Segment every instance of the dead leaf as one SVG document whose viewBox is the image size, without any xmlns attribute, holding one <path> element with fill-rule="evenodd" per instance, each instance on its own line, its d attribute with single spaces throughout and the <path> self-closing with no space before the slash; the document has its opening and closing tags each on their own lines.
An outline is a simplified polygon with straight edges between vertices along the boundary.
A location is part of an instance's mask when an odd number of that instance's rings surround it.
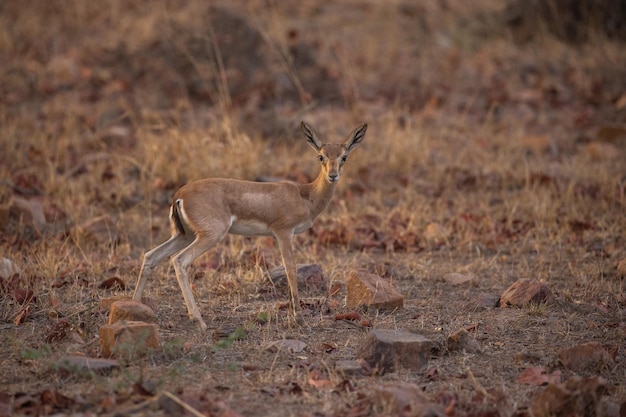
<svg viewBox="0 0 626 417">
<path fill-rule="evenodd" d="M 547 373 L 546 369 L 541 367 L 532 367 L 524 370 L 518 377 L 517 382 L 519 383 L 540 386 L 548 384 L 557 384 L 561 382 L 561 373 L 558 369 L 551 373 Z"/>
<path fill-rule="evenodd" d="M 98 286 L 98 288 L 103 289 L 109 289 L 124 290 L 126 289 L 126 285 L 124 281 L 120 278 L 115 276 L 107 279 L 101 282 Z"/>
<path fill-rule="evenodd" d="M 30 318 L 30 306 L 26 305 L 20 309 L 15 316 L 14 320 L 13 318 L 13 323 L 17 326 L 18 326 L 23 323 L 29 316 Z"/>
<path fill-rule="evenodd" d="M 59 320 L 53 327 L 49 334 L 46 337 L 46 342 L 51 343 L 58 342 L 66 338 L 68 333 L 72 327 L 70 323 L 65 320 Z"/>
<path fill-rule="evenodd" d="M 35 300 L 34 294 L 32 290 L 29 289 L 17 288 L 13 290 L 13 295 L 15 299 L 18 303 L 23 304 Z"/>
<path fill-rule="evenodd" d="M 317 370 L 311 370 L 310 376 L 308 381 L 309 385 L 311 385 L 317 388 L 333 388 L 335 385 L 331 380 L 324 378 L 322 374 Z"/>
<path fill-rule="evenodd" d="M 342 284 L 336 283 L 338 284 L 334 284 L 329 290 L 329 298 L 332 297 L 333 297 L 339 294 L 342 288 Z"/>
<path fill-rule="evenodd" d="M 361 315 L 357 312 L 349 312 L 351 313 L 338 314 L 334 317 L 336 321 L 343 320 L 349 320 L 354 321 L 361 320 Z"/>
<path fill-rule="evenodd" d="M 429 381 L 437 381 L 440 379 L 439 374 L 438 368 L 436 367 L 432 367 L 427 370 L 427 371 L 424 376 L 425 379 Z"/>
</svg>

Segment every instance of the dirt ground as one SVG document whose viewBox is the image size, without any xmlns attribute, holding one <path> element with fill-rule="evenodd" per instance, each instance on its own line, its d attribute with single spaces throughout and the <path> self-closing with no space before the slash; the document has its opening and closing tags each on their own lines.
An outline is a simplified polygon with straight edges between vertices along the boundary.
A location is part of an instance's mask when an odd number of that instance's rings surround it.
<svg viewBox="0 0 626 417">
<path fill-rule="evenodd" d="M 624 44 L 595 33 L 575 45 L 555 39 L 539 20 L 532 29 L 509 26 L 503 2 L 334 1 L 161 2 L 121 1 L 94 4 L 75 0 L 61 3 L 41 1 L 5 2 L 0 7 L 0 256 L 20 270 L 4 272 L 0 285 L 0 415 L 390 416 L 540 416 L 532 403 L 542 392 L 569 382 L 570 401 L 546 414 L 623 416 L 626 409 L 626 55 Z M 313 124 L 326 141 L 339 142 L 361 122 L 370 125 L 362 145 L 351 154 L 334 198 L 310 230 L 295 237 L 297 263 L 320 265 L 324 279 L 299 287 L 308 307 L 302 323 L 295 323 L 280 306 L 288 299 L 285 282 L 270 282 L 266 271 L 282 264 L 273 239 L 229 236 L 192 266 L 194 294 L 209 329 L 202 333 L 189 319 L 171 266 L 163 264 L 145 290 L 156 310 L 161 350 L 120 360 L 120 368 L 104 374 L 59 369 L 66 356 L 100 357 L 98 330 L 109 318 L 99 300 L 132 293 L 144 253 L 169 237 L 168 208 L 173 192 L 188 181 L 201 177 L 284 178 L 304 183 L 318 175 L 317 160 L 298 129 L 301 119 Z M 434 341 L 433 354 L 423 369 L 402 368 L 381 375 L 376 369 L 347 374 L 337 367 L 338 360 L 358 360 L 363 342 L 371 329 L 398 329 L 420 334 Z M 393 311 L 360 310 L 361 320 L 336 320 L 339 314 L 356 312 L 345 307 L 345 278 L 357 269 L 388 279 L 404 296 L 404 308 Z M 498 297 L 522 277 L 540 281 L 554 294 L 554 302 L 500 308 Z M 396 408 L 379 390 L 404 383 L 417 388 L 424 398 Z M 600 360 L 567 367 L 559 357 L 567 347 L 580 356 L 599 355 Z M 448 336 L 465 328 L 475 349 L 452 349 Z M 272 344 L 283 339 L 304 342 L 303 349 L 276 350 Z M 444 277 L 452 272 L 470 280 L 457 285 Z"/>
</svg>

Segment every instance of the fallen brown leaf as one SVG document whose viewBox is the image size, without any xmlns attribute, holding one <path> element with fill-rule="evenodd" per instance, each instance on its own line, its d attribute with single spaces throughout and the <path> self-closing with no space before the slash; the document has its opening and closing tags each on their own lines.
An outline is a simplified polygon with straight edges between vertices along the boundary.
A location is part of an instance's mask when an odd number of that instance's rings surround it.
<svg viewBox="0 0 626 417">
<path fill-rule="evenodd" d="M 126 289 L 126 285 L 124 281 L 120 278 L 115 276 L 107 279 L 101 282 L 98 286 L 98 288 L 103 289 L 117 289 L 122 290 Z"/>
<path fill-rule="evenodd" d="M 338 314 L 334 317 L 336 321 L 343 320 L 349 320 L 356 321 L 361 319 L 361 315 L 357 312 L 352 312 L 348 313 Z"/>
<path fill-rule="evenodd" d="M 545 368 L 539 367 L 533 367 L 525 369 L 518 377 L 517 382 L 519 383 L 539 386 L 549 384 L 557 384 L 561 382 L 561 372 L 558 370 L 548 374 Z"/>
</svg>

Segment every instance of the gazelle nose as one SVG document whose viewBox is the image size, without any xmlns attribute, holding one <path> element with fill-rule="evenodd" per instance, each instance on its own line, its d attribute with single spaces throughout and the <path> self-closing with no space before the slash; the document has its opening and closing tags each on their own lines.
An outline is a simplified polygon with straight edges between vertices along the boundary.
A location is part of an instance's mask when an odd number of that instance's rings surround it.
<svg viewBox="0 0 626 417">
<path fill-rule="evenodd" d="M 328 179 L 330 182 L 334 182 L 338 180 L 339 176 L 339 174 L 335 173 L 329 173 L 328 175 Z"/>
</svg>

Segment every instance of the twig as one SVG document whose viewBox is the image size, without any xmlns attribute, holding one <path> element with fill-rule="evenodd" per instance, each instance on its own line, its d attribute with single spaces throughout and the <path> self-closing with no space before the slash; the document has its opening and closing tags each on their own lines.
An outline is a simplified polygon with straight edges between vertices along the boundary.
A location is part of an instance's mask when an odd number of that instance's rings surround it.
<svg viewBox="0 0 626 417">
<path fill-rule="evenodd" d="M 474 388 L 487 398 L 491 399 L 495 398 L 492 395 L 487 392 L 483 386 L 479 383 L 471 370 L 468 366 L 467 371 L 467 372 L 474 387 Z"/>
<path fill-rule="evenodd" d="M 205 417 L 205 415 L 200 412 L 183 401 L 174 395 L 167 391 L 161 391 L 161 395 L 165 395 L 166 396 L 178 404 L 186 410 L 195 416 L 200 417 Z"/>
<path fill-rule="evenodd" d="M 134 405 L 123 410 L 117 410 L 116 414 L 120 413 L 127 414 L 131 414 L 139 411 L 144 409 L 154 402 L 158 402 L 163 395 L 167 397 L 182 407 L 187 411 L 193 415 L 197 417 L 205 417 L 205 415 L 200 412 L 186 403 L 176 396 L 168 391 L 162 390 L 153 396 L 140 403 Z"/>
</svg>

